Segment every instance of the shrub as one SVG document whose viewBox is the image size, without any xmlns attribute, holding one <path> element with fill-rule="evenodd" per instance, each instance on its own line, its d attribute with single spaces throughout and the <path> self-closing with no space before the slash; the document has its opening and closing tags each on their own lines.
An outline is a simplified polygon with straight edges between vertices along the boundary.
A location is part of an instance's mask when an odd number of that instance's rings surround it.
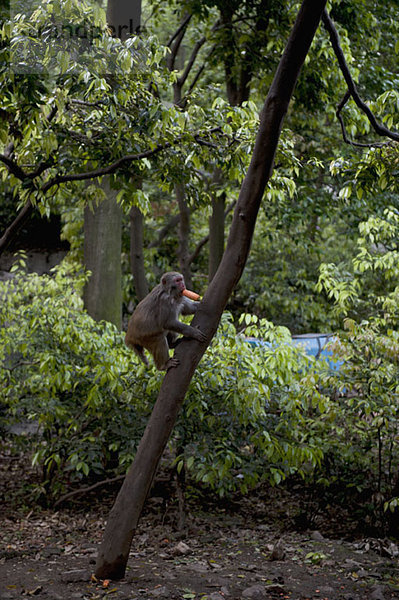
<svg viewBox="0 0 399 600">
<path fill-rule="evenodd" d="M 70 483 L 88 476 L 99 477 L 113 469 L 122 470 L 130 463 L 145 423 L 152 394 L 144 369 L 136 364 L 134 356 L 124 346 L 121 333 L 111 324 L 104 322 L 97 323 L 84 311 L 81 298 L 84 277 L 78 274 L 66 263 L 55 269 L 52 275 L 26 274 L 21 263 L 13 279 L 0 284 L 2 307 L 0 314 L 0 388 L 3 407 L 2 418 L 9 428 L 14 423 L 34 423 L 34 434 L 16 436 L 14 441 L 27 445 L 33 451 L 33 463 L 42 469 L 42 483 L 38 491 L 55 496 L 63 490 L 66 475 Z"/>
<path fill-rule="evenodd" d="M 345 320 L 345 331 L 341 333 L 337 350 L 345 359 L 341 369 L 325 378 L 325 384 L 341 393 L 336 396 L 336 418 L 334 424 L 334 434 L 330 438 L 329 448 L 325 448 L 324 474 L 330 486 L 340 489 L 339 495 L 345 497 L 354 496 L 363 500 L 357 509 L 359 519 L 367 518 L 380 528 L 385 526 L 384 506 L 395 510 L 399 493 L 399 466 L 398 421 L 399 413 L 398 396 L 399 364 L 399 335 L 397 331 L 388 327 L 384 319 L 372 318 L 358 323 L 351 319 Z"/>
</svg>

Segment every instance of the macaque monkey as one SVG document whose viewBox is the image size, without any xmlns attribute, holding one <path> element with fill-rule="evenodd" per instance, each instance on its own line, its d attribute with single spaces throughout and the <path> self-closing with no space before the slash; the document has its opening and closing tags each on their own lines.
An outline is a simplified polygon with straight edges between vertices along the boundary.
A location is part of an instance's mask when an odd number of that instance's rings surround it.
<svg viewBox="0 0 399 600">
<path fill-rule="evenodd" d="M 194 302 L 183 296 L 183 292 L 186 288 L 184 278 L 179 272 L 168 272 L 162 275 L 160 283 L 138 304 L 129 321 L 127 332 L 125 338 L 126 345 L 134 350 L 144 363 L 148 366 L 148 360 L 144 353 L 144 347 L 152 354 L 157 370 L 167 370 L 180 364 L 177 358 L 169 358 L 169 349 L 176 347 L 178 334 L 203 342 L 207 338 L 200 330 L 179 321 L 179 315 L 195 314 L 200 302 Z"/>
</svg>

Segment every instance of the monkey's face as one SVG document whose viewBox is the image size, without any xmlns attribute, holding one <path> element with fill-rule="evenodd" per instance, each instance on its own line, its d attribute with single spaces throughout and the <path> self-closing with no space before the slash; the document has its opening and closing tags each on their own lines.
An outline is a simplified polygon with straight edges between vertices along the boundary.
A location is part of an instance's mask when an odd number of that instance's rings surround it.
<svg viewBox="0 0 399 600">
<path fill-rule="evenodd" d="M 180 273 L 174 272 L 166 273 L 162 276 L 161 281 L 164 289 L 174 296 L 181 296 L 183 292 L 186 288 L 184 278 Z"/>
<path fill-rule="evenodd" d="M 181 295 L 184 290 L 185 288 L 185 283 L 184 278 L 182 275 L 178 274 L 174 276 L 172 285 Z"/>
</svg>

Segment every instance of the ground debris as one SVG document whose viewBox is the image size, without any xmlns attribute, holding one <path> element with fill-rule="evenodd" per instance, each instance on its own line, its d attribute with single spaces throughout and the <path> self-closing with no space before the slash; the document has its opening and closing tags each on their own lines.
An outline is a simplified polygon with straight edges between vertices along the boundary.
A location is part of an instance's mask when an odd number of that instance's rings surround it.
<svg viewBox="0 0 399 600">
<path fill-rule="evenodd" d="M 171 551 L 172 555 L 179 556 L 181 556 L 186 555 L 191 553 L 191 549 L 186 543 L 181 541 L 177 545 L 173 547 Z"/>
</svg>

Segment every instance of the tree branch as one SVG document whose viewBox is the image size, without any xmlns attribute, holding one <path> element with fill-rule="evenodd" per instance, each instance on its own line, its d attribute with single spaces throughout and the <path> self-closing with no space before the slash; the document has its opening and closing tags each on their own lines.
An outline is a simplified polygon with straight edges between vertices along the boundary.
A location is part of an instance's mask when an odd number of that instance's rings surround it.
<svg viewBox="0 0 399 600">
<path fill-rule="evenodd" d="M 185 35 L 187 26 L 192 16 L 191 14 L 187 15 L 188 16 L 183 16 L 182 21 L 178 29 L 175 33 L 171 42 L 168 46 L 171 50 L 171 52 L 167 59 L 167 64 L 170 71 L 174 70 L 175 62 L 177 54 L 181 45 L 183 39 Z"/>
<path fill-rule="evenodd" d="M 193 80 L 190 85 L 188 90 L 184 97 L 184 102 L 186 102 L 188 97 L 192 92 L 194 88 L 201 76 L 205 68 L 205 61 L 198 70 Z"/>
<path fill-rule="evenodd" d="M 199 40 L 197 41 L 191 53 L 191 55 L 183 72 L 174 85 L 175 89 L 175 104 L 183 107 L 187 100 L 187 96 L 190 94 L 201 75 L 205 67 L 205 61 L 198 71 L 194 78 L 193 82 L 184 98 L 181 98 L 181 91 L 194 65 L 200 50 L 207 40 L 206 36 L 204 36 Z M 211 30 L 213 32 L 217 30 L 220 25 L 219 19 L 213 26 Z M 216 46 L 215 44 L 206 58 L 209 59 Z M 174 58 L 172 62 L 168 64 L 169 69 L 172 70 L 172 64 L 174 67 Z M 180 45 L 182 40 L 179 40 L 179 47 Z M 176 94 L 176 87 L 178 91 Z"/>
<path fill-rule="evenodd" d="M 192 17 L 192 13 L 188 14 L 187 14 L 185 18 L 183 18 L 178 28 L 173 34 L 167 43 L 166 46 L 170 48 L 172 44 L 175 39 L 188 24 Z"/>
<path fill-rule="evenodd" d="M 196 259 L 199 255 L 203 247 L 208 243 L 210 238 L 209 234 L 203 238 L 198 243 L 194 250 L 191 254 L 188 259 L 188 264 L 191 265 Z"/>
<path fill-rule="evenodd" d="M 19 180 L 23 181 L 31 177 L 13 160 L 6 154 L 0 154 L 0 161 L 4 163 L 7 167 L 10 173 L 16 176 Z"/>
<path fill-rule="evenodd" d="M 165 144 L 159 145 L 152 149 L 136 154 L 129 154 L 115 161 L 106 167 L 82 173 L 78 173 L 67 175 L 57 175 L 46 183 L 40 190 L 45 193 L 52 187 L 61 183 L 73 181 L 82 181 L 115 173 L 120 168 L 126 164 L 138 160 L 151 157 L 160 152 L 172 146 L 172 142 L 166 142 Z"/>
<path fill-rule="evenodd" d="M 193 49 L 189 60 L 186 66 L 182 75 L 177 80 L 180 87 L 182 87 L 187 79 L 188 75 L 189 75 L 194 64 L 198 54 L 201 48 L 206 41 L 205 35 L 196 43 Z"/>
<path fill-rule="evenodd" d="M 217 46 L 214 44 L 208 53 L 208 54 L 200 68 L 198 70 L 192 82 L 191 83 L 187 92 L 185 95 L 184 100 L 186 101 L 188 96 L 190 95 L 198 81 L 204 70 L 207 62 L 212 54 L 215 50 Z"/>
<path fill-rule="evenodd" d="M 136 154 L 129 154 L 115 161 L 106 167 L 82 173 L 78 173 L 67 175 L 59 175 L 48 181 L 40 190 L 45 193 L 52 187 L 61 183 L 73 181 L 82 181 L 115 173 L 120 168 L 126 164 L 139 160 L 152 157 L 162 151 L 172 147 L 173 143 L 175 144 L 182 140 L 178 138 L 173 142 L 166 142 L 165 144 L 161 144 L 152 149 Z M 200 145 L 214 148 L 218 147 L 216 145 L 203 139 L 199 134 L 195 134 L 194 137 L 195 141 Z M 211 134 L 222 131 L 220 127 L 215 127 L 204 133 Z"/>
<path fill-rule="evenodd" d="M 366 143 L 356 142 L 350 139 L 347 134 L 345 124 L 341 112 L 343 108 L 351 96 L 350 92 L 348 90 L 339 104 L 336 111 L 336 116 L 339 122 L 341 127 L 342 135 L 344 142 L 349 144 L 355 147 L 365 148 L 376 147 L 383 147 L 391 144 L 391 142 L 382 142 Z"/>
<path fill-rule="evenodd" d="M 338 33 L 326 9 L 323 10 L 322 20 L 325 27 L 329 34 L 331 43 L 338 61 L 338 63 L 345 80 L 348 87 L 348 94 L 351 96 L 358 107 L 367 117 L 375 132 L 379 135 L 387 137 L 395 141 L 399 141 L 399 133 L 393 132 L 378 122 L 369 107 L 361 98 L 358 92 L 356 85 L 353 80 L 346 62 L 344 54 L 340 44 Z M 345 100 L 344 105 L 349 98 L 349 95 Z M 343 105 L 340 105 L 342 110 Z"/>
<path fill-rule="evenodd" d="M 53 187 L 65 183 L 75 181 L 84 181 L 115 173 L 121 167 L 134 161 L 151 157 L 181 141 L 180 137 L 171 142 L 166 142 L 146 151 L 136 154 L 129 154 L 115 161 L 106 167 L 85 172 L 66 175 L 56 175 L 44 184 L 37 190 L 45 194 Z M 9 245 L 16 233 L 33 211 L 34 207 L 29 200 L 8 228 L 0 239 L 0 253 Z M 5 154 L 0 154 L 0 161 L 6 165 L 9 171 L 22 181 L 32 180 L 37 177 L 51 165 L 48 163 L 40 163 L 33 172 L 27 173 L 14 161 Z M 200 145 L 214 148 L 217 146 L 202 138 L 199 134 L 195 134 L 194 139 Z M 205 132 L 208 135 L 221 131 L 221 127 L 215 127 Z"/>
<path fill-rule="evenodd" d="M 104 485 L 110 484 L 124 479 L 126 475 L 120 475 L 115 477 L 100 481 L 90 486 L 78 489 L 68 493 L 60 497 L 55 504 L 53 508 L 57 507 L 67 500 L 75 496 L 92 491 Z"/>
<path fill-rule="evenodd" d="M 152 157 L 162 151 L 181 141 L 180 137 L 173 142 L 167 142 L 160 144 L 154 148 L 135 154 L 128 154 L 118 159 L 106 167 L 80 173 L 74 173 L 67 175 L 57 175 L 48 181 L 39 189 L 43 194 L 56 185 L 63 183 L 74 181 L 82 181 L 115 173 L 121 167 L 134 161 Z M 42 163 L 38 166 L 34 172 L 28 174 L 20 168 L 18 164 L 3 154 L 0 154 L 0 159 L 15 176 L 22 181 L 36 177 L 44 171 L 50 165 Z M 215 145 L 207 141 L 199 134 L 195 134 L 194 139 L 200 145 L 211 147 L 216 147 Z M 215 127 L 203 133 L 208 135 L 221 131 L 221 127 Z"/>
<path fill-rule="evenodd" d="M 126 163 L 152 156 L 165 149 L 169 148 L 172 144 L 168 142 L 153 149 L 134 155 L 128 155 L 119 159 L 107 167 L 82 173 L 78 173 L 67 175 L 58 175 L 51 179 L 39 189 L 44 193 L 48 191 L 53 187 L 62 183 L 73 181 L 81 181 L 91 179 L 113 173 Z M 18 231 L 35 209 L 29 199 L 23 208 L 11 224 L 5 231 L 3 235 L 0 239 L 0 255 L 4 250 L 10 244 Z M 0 159 L 15 176 L 22 181 L 39 176 L 49 165 L 44 163 L 40 164 L 33 173 L 29 174 L 25 173 L 17 164 L 6 156 L 0 154 Z"/>
<path fill-rule="evenodd" d="M 216 149 L 218 148 L 217 144 L 204 140 L 203 138 L 198 135 L 194 135 L 194 138 L 197 143 L 202 146 L 210 147 L 211 148 Z M 218 130 L 221 131 L 221 129 L 216 127 L 214 132 Z"/>
</svg>

